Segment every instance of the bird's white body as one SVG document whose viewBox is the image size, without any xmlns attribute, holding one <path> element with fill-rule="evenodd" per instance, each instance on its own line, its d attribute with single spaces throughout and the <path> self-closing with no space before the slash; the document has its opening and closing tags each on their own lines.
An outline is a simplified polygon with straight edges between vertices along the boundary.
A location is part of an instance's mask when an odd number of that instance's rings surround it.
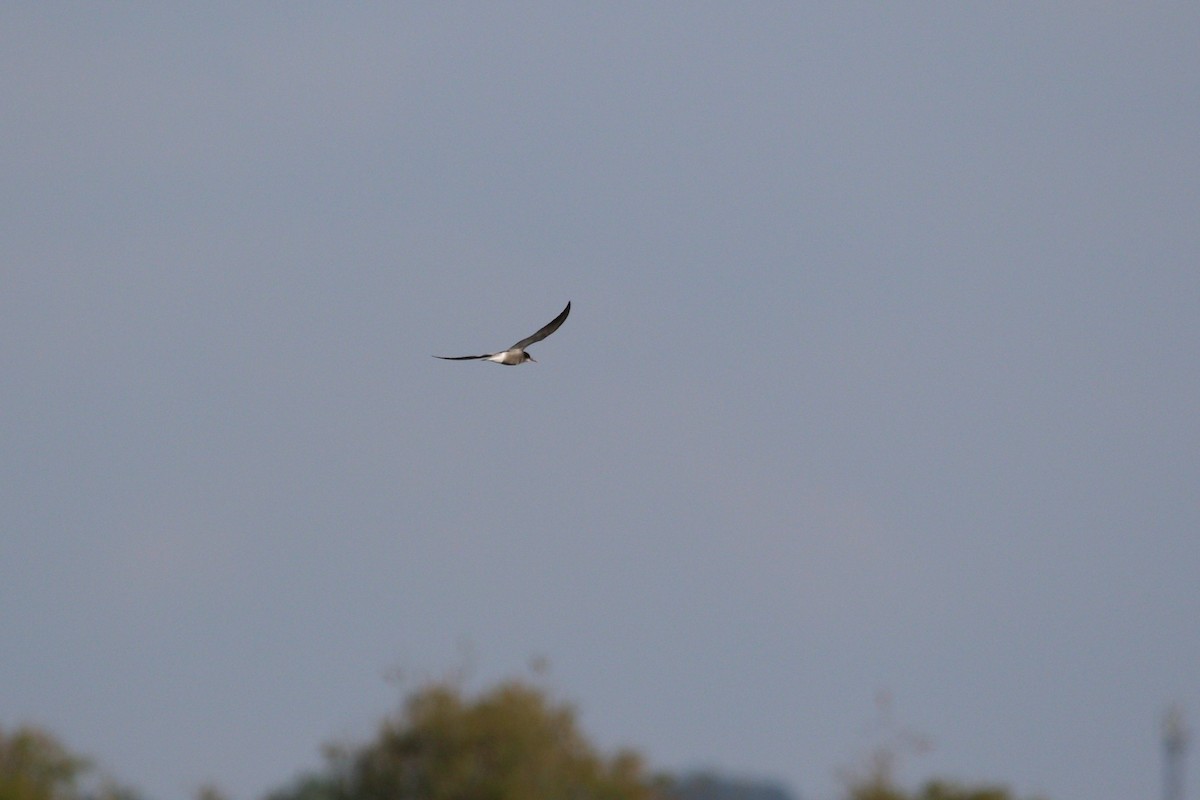
<svg viewBox="0 0 1200 800">
<path fill-rule="evenodd" d="M 485 360 L 500 364 L 509 365 L 518 365 L 522 363 L 526 360 L 533 360 L 524 350 L 510 349 L 490 356 Z"/>
</svg>

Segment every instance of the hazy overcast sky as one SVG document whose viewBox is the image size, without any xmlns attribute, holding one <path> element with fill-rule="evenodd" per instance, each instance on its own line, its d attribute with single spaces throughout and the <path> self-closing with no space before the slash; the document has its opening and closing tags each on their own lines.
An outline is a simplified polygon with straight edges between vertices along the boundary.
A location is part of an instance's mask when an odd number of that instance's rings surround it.
<svg viewBox="0 0 1200 800">
<path fill-rule="evenodd" d="M 934 750 L 906 763 L 905 781 L 941 774 L 1065 800 L 1127 800 L 1160 792 L 1160 716 L 1176 700 L 1200 728 L 1200 6 L 1194 3 L 916 4 L 95 4 L 28 2 L 0 9 L 0 464 L 0 726 L 40 723 L 154 800 L 189 798 L 206 780 L 249 800 L 318 764 L 323 741 L 366 737 L 414 680 L 470 661 L 476 687 L 549 659 L 548 685 L 579 707 L 584 728 L 602 747 L 637 746 L 660 769 L 710 768 L 783 780 L 805 800 L 836 800 L 836 773 L 868 748 L 877 692 L 891 693 L 895 724 L 927 734 Z M 518 369 L 429 358 L 502 349 L 548 321 L 571 299 L 572 317 Z M 382 679 L 393 668 L 411 677 L 399 688 Z"/>
</svg>

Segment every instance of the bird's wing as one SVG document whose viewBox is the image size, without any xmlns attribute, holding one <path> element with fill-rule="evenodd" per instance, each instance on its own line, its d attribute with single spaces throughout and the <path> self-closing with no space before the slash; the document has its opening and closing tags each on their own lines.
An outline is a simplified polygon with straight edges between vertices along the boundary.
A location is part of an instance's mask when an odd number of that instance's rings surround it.
<svg viewBox="0 0 1200 800">
<path fill-rule="evenodd" d="M 566 319 L 571 309 L 571 304 L 569 301 L 565 308 L 556 318 L 532 335 L 515 343 L 510 349 L 521 350 L 534 343 L 541 341 L 557 330 Z"/>
<path fill-rule="evenodd" d="M 472 356 L 450 357 L 433 356 L 433 357 L 445 360 L 477 360 L 490 358 L 493 354 L 483 354 L 485 355 Z"/>
</svg>

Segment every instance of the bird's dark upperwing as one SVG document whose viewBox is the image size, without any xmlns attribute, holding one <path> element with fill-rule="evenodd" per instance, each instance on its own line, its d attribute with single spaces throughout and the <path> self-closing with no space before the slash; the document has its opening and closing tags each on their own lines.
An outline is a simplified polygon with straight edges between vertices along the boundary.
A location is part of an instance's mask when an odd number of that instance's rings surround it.
<svg viewBox="0 0 1200 800">
<path fill-rule="evenodd" d="M 553 333 L 560 327 L 567 317 L 571 308 L 571 304 L 569 301 L 564 310 L 553 320 L 534 334 L 514 344 L 510 349 L 521 350 L 534 343 L 541 341 Z"/>
<path fill-rule="evenodd" d="M 492 354 L 484 354 L 486 355 L 454 357 L 449 357 L 433 356 L 433 357 L 445 360 L 477 360 L 490 358 Z"/>
</svg>

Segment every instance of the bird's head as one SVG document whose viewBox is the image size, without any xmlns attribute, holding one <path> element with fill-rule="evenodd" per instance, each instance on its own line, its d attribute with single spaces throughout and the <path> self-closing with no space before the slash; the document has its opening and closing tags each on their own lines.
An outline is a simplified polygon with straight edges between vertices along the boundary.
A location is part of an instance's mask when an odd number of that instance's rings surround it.
<svg viewBox="0 0 1200 800">
<path fill-rule="evenodd" d="M 535 359 L 527 352 L 523 352 L 523 361 L 531 361 L 537 363 Z"/>
</svg>

